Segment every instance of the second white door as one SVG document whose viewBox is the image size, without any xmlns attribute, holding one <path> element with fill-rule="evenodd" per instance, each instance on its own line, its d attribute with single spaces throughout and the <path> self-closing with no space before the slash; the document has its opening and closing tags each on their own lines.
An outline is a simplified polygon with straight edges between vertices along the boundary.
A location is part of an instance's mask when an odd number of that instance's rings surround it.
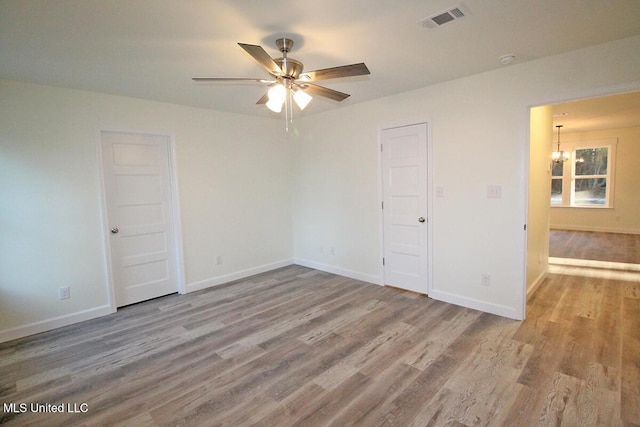
<svg viewBox="0 0 640 427">
<path fill-rule="evenodd" d="M 424 294 L 428 292 L 427 224 L 429 219 L 427 215 L 428 178 L 427 165 L 427 123 L 388 129 L 384 129 L 381 134 L 382 151 L 383 207 L 384 284 Z"/>
</svg>

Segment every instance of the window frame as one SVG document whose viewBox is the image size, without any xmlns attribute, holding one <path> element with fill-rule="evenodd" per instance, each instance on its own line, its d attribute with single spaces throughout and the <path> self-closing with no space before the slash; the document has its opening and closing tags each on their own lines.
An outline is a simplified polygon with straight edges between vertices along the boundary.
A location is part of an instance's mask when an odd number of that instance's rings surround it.
<svg viewBox="0 0 640 427">
<path fill-rule="evenodd" d="M 550 196 L 550 207 L 555 208 L 603 209 L 609 209 L 614 207 L 614 186 L 616 149 L 618 140 L 614 138 L 583 141 L 562 142 L 561 147 L 572 153 L 570 159 L 563 164 L 563 172 L 562 176 L 553 176 L 553 161 L 550 165 L 551 184 L 555 180 L 561 180 L 562 184 L 562 188 L 561 203 L 551 203 L 551 193 Z M 607 175 L 576 175 L 576 153 L 578 149 L 607 148 Z M 605 203 L 603 205 L 593 204 L 575 204 L 575 183 L 576 179 L 589 179 L 591 178 L 602 178 L 606 179 Z"/>
</svg>

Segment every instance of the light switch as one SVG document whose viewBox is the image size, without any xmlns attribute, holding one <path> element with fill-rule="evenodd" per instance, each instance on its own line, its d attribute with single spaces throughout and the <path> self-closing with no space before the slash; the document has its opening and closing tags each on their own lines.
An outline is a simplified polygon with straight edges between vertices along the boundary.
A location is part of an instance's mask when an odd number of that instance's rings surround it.
<svg viewBox="0 0 640 427">
<path fill-rule="evenodd" d="M 488 186 L 487 197 L 490 198 L 501 198 L 501 186 L 499 185 L 490 185 Z"/>
</svg>

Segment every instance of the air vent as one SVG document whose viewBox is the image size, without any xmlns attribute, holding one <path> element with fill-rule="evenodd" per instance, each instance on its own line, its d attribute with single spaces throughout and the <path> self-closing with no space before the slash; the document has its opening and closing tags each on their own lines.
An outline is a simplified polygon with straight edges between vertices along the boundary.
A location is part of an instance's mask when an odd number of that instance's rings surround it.
<svg viewBox="0 0 640 427">
<path fill-rule="evenodd" d="M 468 13 L 465 8 L 461 5 L 457 5 L 446 10 L 442 12 L 432 15 L 428 17 L 424 18 L 417 22 L 421 26 L 426 29 L 431 29 L 436 28 L 452 21 L 461 19 L 468 15 Z"/>
</svg>

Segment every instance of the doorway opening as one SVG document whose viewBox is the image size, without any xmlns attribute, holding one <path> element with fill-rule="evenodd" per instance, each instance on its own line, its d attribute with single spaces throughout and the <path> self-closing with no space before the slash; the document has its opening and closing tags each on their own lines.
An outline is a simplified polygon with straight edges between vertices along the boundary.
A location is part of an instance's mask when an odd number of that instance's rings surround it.
<svg viewBox="0 0 640 427">
<path fill-rule="evenodd" d="M 527 295 L 531 294 L 547 272 L 567 271 L 572 268 L 584 268 L 619 271 L 640 271 L 640 217 L 638 209 L 640 201 L 637 185 L 640 180 L 640 91 L 579 100 L 532 108 L 531 121 L 529 193 L 529 218 L 538 224 L 530 229 L 527 246 Z M 562 137 L 559 150 L 571 153 L 564 166 L 551 163 L 551 150 L 558 150 L 555 129 L 562 125 Z M 583 154 L 595 153 L 598 147 L 614 147 L 603 152 L 605 161 L 599 163 Z M 546 146 L 536 146 L 542 141 Z M 538 141 L 534 140 L 537 131 Z"/>
</svg>

